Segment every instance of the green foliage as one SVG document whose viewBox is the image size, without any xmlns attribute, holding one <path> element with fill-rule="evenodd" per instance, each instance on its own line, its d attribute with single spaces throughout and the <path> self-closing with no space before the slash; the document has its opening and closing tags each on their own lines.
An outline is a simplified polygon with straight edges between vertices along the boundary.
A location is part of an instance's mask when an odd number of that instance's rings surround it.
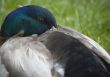
<svg viewBox="0 0 110 77">
<path fill-rule="evenodd" d="M 18 7 L 31 4 L 38 5 L 48 8 L 55 16 L 57 20 L 57 23 L 61 25 L 67 26 L 73 28 L 82 33 L 92 38 L 105 48 L 108 51 L 110 51 L 110 46 L 109 48 L 110 42 L 110 11 L 110 0 L 0 0 L 0 21 L 1 25 L 6 15 L 11 11 Z"/>
</svg>

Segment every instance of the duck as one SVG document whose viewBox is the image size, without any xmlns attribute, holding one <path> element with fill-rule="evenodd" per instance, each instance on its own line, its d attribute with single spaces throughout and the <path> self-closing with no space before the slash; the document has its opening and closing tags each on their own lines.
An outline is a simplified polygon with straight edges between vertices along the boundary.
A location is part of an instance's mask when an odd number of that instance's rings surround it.
<svg viewBox="0 0 110 77">
<path fill-rule="evenodd" d="M 26 6 L 18 8 L 9 14 L 6 18 L 3 24 L 1 29 L 0 36 L 3 39 L 12 38 L 14 35 L 17 36 L 22 34 L 23 38 L 24 38 L 33 34 L 37 34 L 38 35 L 37 39 L 47 48 L 53 59 L 52 60 L 52 66 L 57 72 L 59 76 L 66 77 L 110 77 L 109 74 L 110 57 L 109 55 L 100 45 L 90 38 L 74 30 L 71 30 L 67 28 L 62 27 L 56 23 L 56 19 L 55 18 L 50 11 L 41 7 L 33 5 L 30 5 Z M 2 47 L 5 45 L 2 45 L 0 50 L 3 50 Z M 4 47 L 4 51 L 8 52 L 9 51 L 5 50 L 6 48 Z M 18 49 L 16 46 L 18 45 L 13 45 L 15 46 L 14 48 Z M 55 28 L 51 30 L 52 27 L 56 27 Z M 3 63 L 7 69 L 6 65 L 7 63 L 5 64 Z M 8 71 L 10 74 L 10 69 Z M 43 20 L 44 21 L 39 21 L 39 20 Z M 1 58 L 3 57 L 1 54 Z M 3 51 L 0 51 L 1 52 L 3 53 Z M 21 53 L 20 53 L 21 55 L 23 54 Z M 5 55 L 4 59 L 6 57 Z M 31 21 L 31 25 L 30 23 Z M 46 24 L 46 28 L 45 26 Z M 38 70 L 37 72 L 39 72 Z M 57 75 L 56 77 L 58 77 Z M 29 26 L 26 26 L 27 25 Z M 3 62 L 3 59 L 2 60 Z"/>
</svg>

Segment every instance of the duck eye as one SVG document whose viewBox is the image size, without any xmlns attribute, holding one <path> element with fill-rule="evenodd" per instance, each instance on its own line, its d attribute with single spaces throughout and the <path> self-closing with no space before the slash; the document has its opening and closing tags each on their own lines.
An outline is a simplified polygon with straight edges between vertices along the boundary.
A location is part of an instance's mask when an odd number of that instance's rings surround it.
<svg viewBox="0 0 110 77">
<path fill-rule="evenodd" d="M 38 15 L 37 20 L 38 20 L 42 22 L 44 21 L 44 18 L 39 16 Z"/>
<path fill-rule="evenodd" d="M 49 21 L 45 18 L 41 16 L 33 16 L 31 17 L 37 21 L 41 22 L 41 23 L 49 25 Z"/>
</svg>

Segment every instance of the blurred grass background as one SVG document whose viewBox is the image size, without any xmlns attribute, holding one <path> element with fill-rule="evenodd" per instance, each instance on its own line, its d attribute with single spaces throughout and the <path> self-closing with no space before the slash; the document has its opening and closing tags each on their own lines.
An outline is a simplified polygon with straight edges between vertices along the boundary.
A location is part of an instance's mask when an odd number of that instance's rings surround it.
<svg viewBox="0 0 110 77">
<path fill-rule="evenodd" d="M 109 52 L 110 50 L 110 46 L 109 48 L 110 42 L 110 0 L 0 0 L 0 25 L 2 25 L 4 19 L 9 12 L 17 8 L 18 7 L 31 4 L 38 5 L 48 8 L 55 16 L 58 24 L 63 25 L 67 27 L 70 27 L 90 37 L 96 41 L 102 46 Z"/>
</svg>

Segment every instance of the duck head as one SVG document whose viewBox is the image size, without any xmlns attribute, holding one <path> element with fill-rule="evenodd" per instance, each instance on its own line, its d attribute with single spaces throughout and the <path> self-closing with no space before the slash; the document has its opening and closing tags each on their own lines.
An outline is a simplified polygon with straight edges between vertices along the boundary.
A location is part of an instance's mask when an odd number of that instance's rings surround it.
<svg viewBox="0 0 110 77">
<path fill-rule="evenodd" d="M 45 8 L 43 8 L 39 6 L 31 5 L 27 5 L 29 6 L 26 6 L 18 8 L 7 15 L 2 25 L 0 34 L 2 39 L 3 37 L 5 38 L 10 37 L 17 34 L 18 33 L 22 31 L 24 33 L 21 35 L 26 36 L 34 34 L 38 34 L 39 35 L 43 33 L 47 30 L 48 30 L 54 26 L 54 27 L 58 27 L 56 25 L 56 21 L 54 17 L 50 11 Z"/>
</svg>

